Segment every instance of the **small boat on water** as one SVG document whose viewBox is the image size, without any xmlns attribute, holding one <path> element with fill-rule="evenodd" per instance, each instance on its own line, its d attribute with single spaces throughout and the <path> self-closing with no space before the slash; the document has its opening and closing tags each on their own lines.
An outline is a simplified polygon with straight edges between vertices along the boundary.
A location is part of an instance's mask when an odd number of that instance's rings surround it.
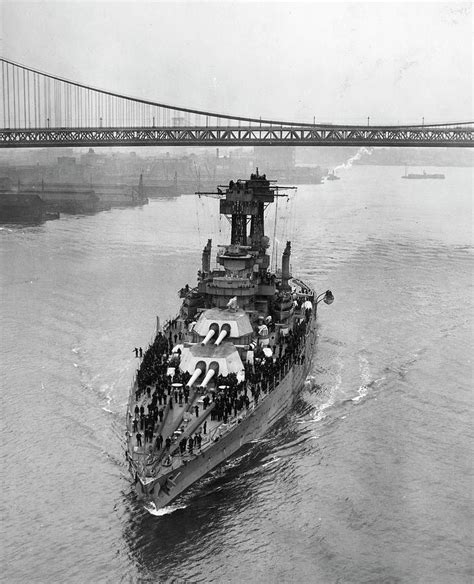
<svg viewBox="0 0 474 584">
<path fill-rule="evenodd" d="M 335 174 L 334 169 L 332 172 L 327 175 L 326 180 L 331 181 L 340 180 L 340 177 L 336 175 Z"/>
<path fill-rule="evenodd" d="M 129 397 L 126 420 L 126 455 L 137 495 L 152 512 L 167 505 L 186 489 L 249 442 L 259 438 L 290 409 L 305 381 L 316 349 L 316 313 L 320 301 L 330 304 L 335 300 L 330 290 L 317 294 L 309 285 L 290 274 L 291 242 L 287 242 L 282 257 L 281 271 L 270 271 L 269 239 L 265 234 L 264 211 L 277 197 L 286 196 L 282 189 L 256 170 L 249 180 L 230 181 L 228 185 L 218 187 L 216 193 L 197 193 L 220 198 L 220 213 L 231 222 L 231 242 L 218 247 L 215 269 L 211 267 L 212 240 L 208 241 L 202 252 L 202 262 L 196 286 L 185 285 L 179 292 L 182 304 L 178 314 L 161 328 L 158 318 L 156 336 L 144 353 Z"/>
</svg>

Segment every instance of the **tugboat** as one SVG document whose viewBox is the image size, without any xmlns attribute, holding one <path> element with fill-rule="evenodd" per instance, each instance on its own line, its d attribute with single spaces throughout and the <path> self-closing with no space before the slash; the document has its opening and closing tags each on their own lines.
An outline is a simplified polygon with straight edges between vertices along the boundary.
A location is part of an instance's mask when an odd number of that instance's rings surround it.
<svg viewBox="0 0 474 584">
<path fill-rule="evenodd" d="M 230 181 L 228 185 L 218 187 L 216 193 L 196 193 L 220 197 L 220 214 L 228 218 L 231 224 L 231 243 L 217 247 L 217 269 L 211 268 L 212 239 L 208 241 L 202 253 L 202 263 L 196 287 L 186 286 L 179 291 L 182 302 L 178 315 L 161 327 L 158 319 L 155 339 L 145 352 L 130 392 L 126 419 L 127 429 L 126 455 L 137 495 L 151 512 L 167 505 L 191 485 L 235 453 L 244 445 L 259 438 L 290 409 L 305 381 L 315 352 L 317 306 L 322 301 L 330 305 L 334 299 L 330 289 L 318 295 L 311 287 L 290 274 L 291 242 L 287 242 L 283 253 L 281 270 L 275 273 L 270 272 L 269 241 L 264 229 L 264 211 L 287 187 L 278 187 L 257 171 L 247 180 Z"/>
<path fill-rule="evenodd" d="M 340 180 L 340 177 L 336 175 L 334 169 L 332 172 L 327 175 L 326 180 L 331 181 Z"/>
</svg>

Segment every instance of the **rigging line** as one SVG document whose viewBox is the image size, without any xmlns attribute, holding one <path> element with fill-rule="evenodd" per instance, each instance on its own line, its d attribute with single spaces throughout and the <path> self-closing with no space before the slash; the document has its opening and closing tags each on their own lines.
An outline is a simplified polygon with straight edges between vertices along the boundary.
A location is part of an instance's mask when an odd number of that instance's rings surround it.
<svg viewBox="0 0 474 584">
<path fill-rule="evenodd" d="M 199 245 L 201 248 L 202 244 L 201 233 L 200 229 L 199 220 L 199 205 L 198 201 L 195 195 L 195 200 L 196 218 L 197 222 L 198 236 Z M 199 198 L 200 198 L 199 194 L 198 197 Z"/>
<path fill-rule="evenodd" d="M 292 240 L 291 235 L 291 213 L 289 203 L 289 195 L 286 200 L 285 210 L 284 227 L 284 236 L 283 240 L 284 242 L 289 240 L 290 241 Z"/>
<path fill-rule="evenodd" d="M 285 234 L 284 241 L 291 241 L 291 215 L 289 203 L 289 197 L 288 195 L 286 199 L 285 210 Z"/>
<path fill-rule="evenodd" d="M 295 207 L 295 198 L 296 194 L 295 193 L 291 193 L 288 198 L 289 208 L 289 222 L 290 226 L 289 230 L 290 236 L 290 240 L 293 241 L 295 236 L 295 229 L 296 225 L 295 214 L 296 216 Z"/>
<path fill-rule="evenodd" d="M 279 197 L 276 197 L 275 211 L 274 220 L 273 244 L 272 251 L 272 259 L 271 264 L 273 264 L 273 258 L 275 261 L 275 272 L 276 274 L 277 266 L 277 258 L 278 246 L 276 238 L 277 223 L 278 215 L 278 201 Z"/>
<path fill-rule="evenodd" d="M 297 236 L 296 235 L 296 227 L 298 223 L 297 214 L 298 216 L 298 211 L 297 196 L 295 192 L 293 195 L 293 212 L 292 210 L 293 216 L 293 225 L 292 229 L 293 237 Z"/>
</svg>

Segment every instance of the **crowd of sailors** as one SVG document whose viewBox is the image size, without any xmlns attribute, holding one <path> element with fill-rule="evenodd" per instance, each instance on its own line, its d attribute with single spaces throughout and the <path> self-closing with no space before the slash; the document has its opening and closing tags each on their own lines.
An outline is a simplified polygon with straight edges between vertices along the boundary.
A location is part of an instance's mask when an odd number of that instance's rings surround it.
<svg viewBox="0 0 474 584">
<path fill-rule="evenodd" d="M 193 402 L 198 393 L 186 386 L 191 376 L 188 372 L 179 371 L 179 353 L 172 354 L 178 322 L 169 322 L 167 338 L 160 331 L 151 346 L 145 351 L 137 377 L 137 386 L 131 424 L 136 446 L 143 452 L 158 452 L 164 457 L 163 464 L 171 464 L 169 455 L 192 456 L 210 440 L 208 433 L 208 417 L 213 426 L 241 420 L 252 405 L 257 406 L 261 398 L 273 390 L 281 379 L 294 364 L 303 364 L 305 359 L 303 339 L 306 333 L 307 319 L 302 319 L 293 330 L 289 330 L 286 335 L 280 334 L 270 356 L 258 344 L 253 350 L 253 359 L 245 361 L 245 379 L 240 381 L 234 372 L 226 376 L 218 375 L 214 380 L 214 386 L 202 396 L 198 403 Z M 179 437 L 185 432 L 184 425 L 177 433 L 172 425 L 166 425 L 166 418 L 174 408 L 183 408 L 182 413 L 188 411 L 189 417 L 202 418 L 192 435 Z M 175 360 L 174 375 L 168 374 L 171 356 Z M 169 436 L 163 437 L 164 426 L 168 426 Z"/>
</svg>

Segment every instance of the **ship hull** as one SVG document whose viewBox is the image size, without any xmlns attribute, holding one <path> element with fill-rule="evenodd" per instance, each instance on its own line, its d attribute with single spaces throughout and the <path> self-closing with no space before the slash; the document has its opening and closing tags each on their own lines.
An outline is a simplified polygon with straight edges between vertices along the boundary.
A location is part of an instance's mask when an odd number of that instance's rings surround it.
<svg viewBox="0 0 474 584">
<path fill-rule="evenodd" d="M 445 179 L 445 175 L 443 174 L 410 174 L 402 176 L 403 179 L 413 179 L 417 180 L 422 179 Z"/>
<path fill-rule="evenodd" d="M 148 502 L 154 504 L 157 509 L 168 505 L 189 487 L 236 453 L 245 445 L 260 438 L 284 415 L 290 410 L 302 388 L 309 372 L 315 351 L 316 337 L 316 318 L 312 318 L 307 335 L 304 354 L 304 363 L 293 365 L 275 388 L 261 399 L 258 405 L 252 409 L 235 428 L 203 451 L 192 460 L 154 481 L 143 484 L 137 476 L 135 485 L 137 495 Z"/>
</svg>

